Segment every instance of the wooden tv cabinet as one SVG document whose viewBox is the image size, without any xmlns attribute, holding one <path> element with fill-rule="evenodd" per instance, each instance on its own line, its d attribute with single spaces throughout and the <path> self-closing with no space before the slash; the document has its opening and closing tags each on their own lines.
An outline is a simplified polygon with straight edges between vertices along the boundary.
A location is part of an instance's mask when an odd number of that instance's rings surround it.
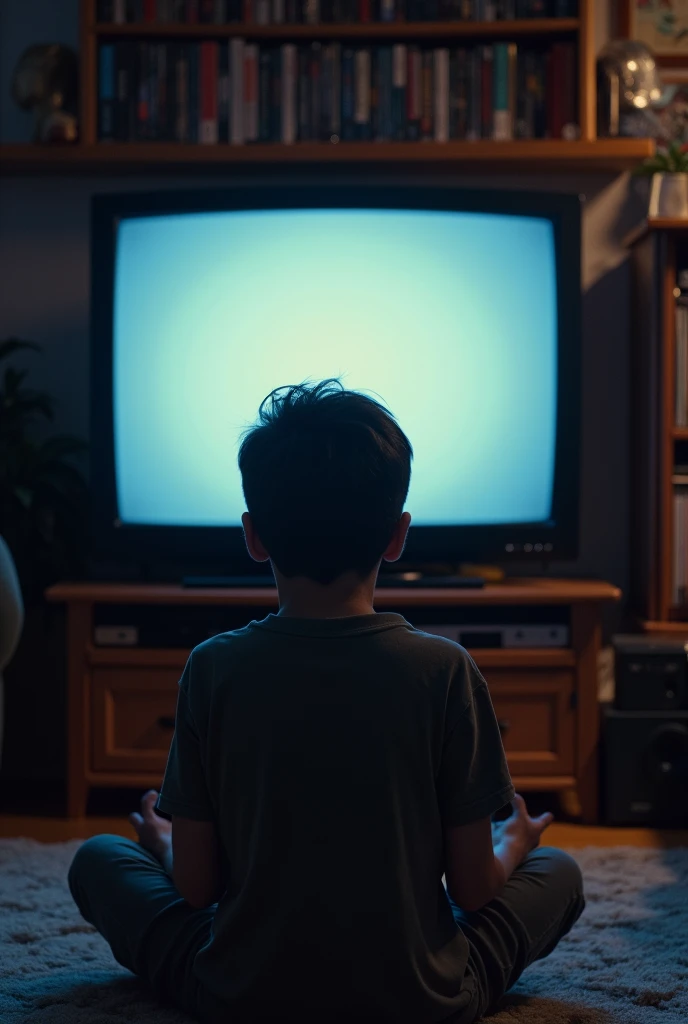
<svg viewBox="0 0 688 1024">
<path fill-rule="evenodd" d="M 577 807 L 585 823 L 595 823 L 598 815 L 598 737 L 597 658 L 601 637 L 601 603 L 620 599 L 620 591 L 607 582 L 546 579 L 513 579 L 481 589 L 379 589 L 376 595 L 376 608 L 381 611 L 476 606 L 566 606 L 570 615 L 570 645 L 565 648 L 475 649 L 471 652 L 488 682 L 515 784 L 520 791 L 558 791 L 568 795 L 568 806 Z M 48 589 L 48 600 L 67 604 L 68 654 L 68 817 L 84 817 L 89 789 L 97 787 L 160 788 L 174 724 L 178 680 L 189 652 L 184 648 L 96 646 L 93 638 L 97 610 L 108 605 L 146 605 L 162 617 L 170 605 L 232 609 L 252 619 L 278 607 L 275 589 L 189 589 L 169 584 L 64 583 Z"/>
</svg>

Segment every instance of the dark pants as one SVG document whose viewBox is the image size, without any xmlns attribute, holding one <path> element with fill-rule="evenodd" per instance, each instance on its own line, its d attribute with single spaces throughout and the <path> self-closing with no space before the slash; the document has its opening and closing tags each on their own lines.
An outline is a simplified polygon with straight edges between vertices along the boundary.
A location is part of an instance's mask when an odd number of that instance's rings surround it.
<svg viewBox="0 0 688 1024">
<path fill-rule="evenodd" d="M 117 962 L 149 983 L 160 1002 L 178 1007 L 204 1021 L 213 1021 L 212 1003 L 193 976 L 194 956 L 209 939 L 216 906 L 196 910 L 184 901 L 157 859 L 132 840 L 113 835 L 100 835 L 85 841 L 76 853 L 68 874 L 69 889 L 83 917 L 106 939 Z M 584 904 L 580 871 L 574 860 L 560 849 L 540 848 L 532 853 L 509 880 L 502 895 L 478 911 L 467 915 L 454 906 L 453 912 L 471 947 L 466 983 L 474 993 L 469 1010 L 460 1016 L 460 1024 L 467 1024 L 490 1011 L 530 963 L 549 954 L 581 914 Z"/>
<path fill-rule="evenodd" d="M 457 1018 L 456 1024 L 467 1024 L 496 1010 L 499 1000 L 516 982 L 527 967 L 536 960 L 546 957 L 569 931 L 580 916 L 585 906 L 581 871 L 574 859 L 564 851 L 554 848 L 541 847 L 532 852 L 513 874 L 501 895 L 476 912 L 464 913 L 450 900 L 455 920 L 469 941 L 470 953 L 465 984 L 474 988 L 474 997 L 466 1013 Z"/>
</svg>

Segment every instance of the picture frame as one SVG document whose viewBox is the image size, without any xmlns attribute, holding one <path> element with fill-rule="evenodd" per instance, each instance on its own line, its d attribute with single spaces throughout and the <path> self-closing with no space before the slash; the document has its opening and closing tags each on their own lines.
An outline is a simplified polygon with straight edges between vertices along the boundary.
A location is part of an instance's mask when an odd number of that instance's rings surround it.
<svg viewBox="0 0 688 1024">
<path fill-rule="evenodd" d="M 655 135 L 655 140 L 659 146 L 665 146 L 670 142 L 676 140 L 688 146 L 688 66 L 684 67 L 662 68 L 661 75 L 662 82 L 665 88 L 665 93 L 660 104 L 652 112 L 658 123 L 658 129 Z"/>
<path fill-rule="evenodd" d="M 645 44 L 653 53 L 660 68 L 688 68 L 688 0 L 618 0 L 617 32 L 619 37 L 636 40 Z"/>
</svg>

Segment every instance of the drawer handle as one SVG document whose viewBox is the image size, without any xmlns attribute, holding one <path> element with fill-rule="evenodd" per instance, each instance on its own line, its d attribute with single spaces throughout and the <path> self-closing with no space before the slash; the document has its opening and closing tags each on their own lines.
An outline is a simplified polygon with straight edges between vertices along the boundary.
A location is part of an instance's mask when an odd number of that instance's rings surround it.
<svg viewBox="0 0 688 1024">
<path fill-rule="evenodd" d="M 157 724 L 161 727 L 167 729 L 175 729 L 175 716 L 162 716 L 158 717 Z"/>
<path fill-rule="evenodd" d="M 502 736 L 506 734 L 510 730 L 511 726 L 510 720 L 504 719 L 498 719 L 498 725 L 499 729 Z"/>
</svg>

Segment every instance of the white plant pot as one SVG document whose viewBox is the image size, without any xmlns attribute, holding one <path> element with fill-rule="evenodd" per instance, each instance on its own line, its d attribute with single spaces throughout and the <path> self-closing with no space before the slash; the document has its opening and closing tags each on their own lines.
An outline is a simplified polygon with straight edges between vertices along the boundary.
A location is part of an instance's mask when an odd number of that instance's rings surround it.
<svg viewBox="0 0 688 1024">
<path fill-rule="evenodd" d="M 652 217 L 667 218 L 688 218 L 688 173 L 680 173 L 661 172 L 653 174 L 652 179 L 648 215 Z"/>
</svg>

